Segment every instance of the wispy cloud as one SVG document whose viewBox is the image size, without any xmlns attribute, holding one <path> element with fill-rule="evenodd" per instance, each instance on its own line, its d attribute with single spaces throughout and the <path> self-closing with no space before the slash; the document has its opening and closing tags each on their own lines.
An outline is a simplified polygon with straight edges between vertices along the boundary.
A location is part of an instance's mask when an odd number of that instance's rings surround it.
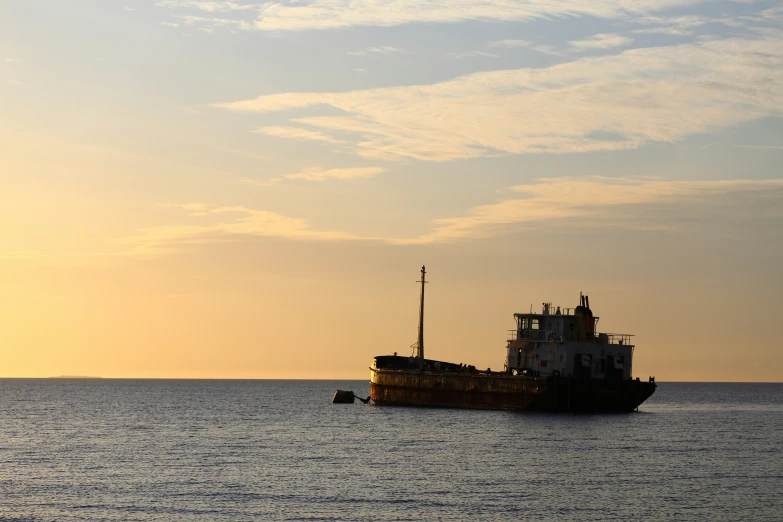
<svg viewBox="0 0 783 522">
<path fill-rule="evenodd" d="M 499 55 L 495 54 L 482 51 L 466 51 L 468 52 L 463 52 L 447 53 L 447 57 L 448 56 L 455 59 L 461 59 L 479 57 L 486 57 L 497 58 Z"/>
<path fill-rule="evenodd" d="M 263 181 L 257 180 L 242 180 L 248 183 L 264 187 L 272 186 L 284 180 L 303 180 L 321 182 L 328 180 L 345 180 L 367 178 L 373 177 L 381 173 L 386 172 L 386 169 L 376 167 L 342 168 L 324 169 L 315 167 L 306 169 L 299 172 L 278 177 Z"/>
<path fill-rule="evenodd" d="M 407 53 L 404 49 L 397 48 L 392 46 L 379 46 L 375 47 L 371 47 L 367 49 L 359 51 L 351 51 L 346 54 L 351 55 L 361 56 L 371 54 L 380 54 L 385 55 L 397 53 Z"/>
<path fill-rule="evenodd" d="M 574 16 L 587 16 L 605 18 L 615 18 L 629 14 L 637 15 L 673 7 L 700 3 L 702 0 L 639 0 L 627 3 L 614 0 L 525 0 L 519 1 L 497 0 L 399 0 L 392 2 L 377 0 L 313 0 L 308 2 L 284 3 L 271 3 L 263 5 L 255 26 L 262 30 L 287 30 L 324 29 L 355 26 L 393 26 L 411 23 L 454 23 L 469 20 L 499 20 L 503 21 Z"/>
<path fill-rule="evenodd" d="M 783 38 L 768 37 L 764 39 L 725 39 L 673 46 L 628 50 L 619 54 L 584 58 L 546 68 L 482 72 L 431 85 L 404 86 L 337 93 L 283 93 L 216 105 L 232 111 L 264 113 L 326 104 L 343 111 L 343 115 L 302 117 L 293 120 L 330 136 L 353 137 L 358 155 L 384 159 L 410 158 L 439 161 L 505 154 L 576 152 L 633 148 L 650 141 L 674 141 L 696 133 L 701 133 L 765 117 L 783 114 Z"/>
<path fill-rule="evenodd" d="M 733 27 L 740 26 L 744 23 L 742 20 L 733 18 L 717 18 L 699 15 L 689 15 L 669 17 L 665 17 L 650 15 L 634 19 L 634 22 L 645 25 L 652 25 L 653 27 L 632 30 L 632 33 L 639 34 L 663 34 L 675 36 L 687 36 L 691 35 L 698 29 L 708 24 L 720 24 Z"/>
<path fill-rule="evenodd" d="M 557 56 L 567 56 L 567 50 L 550 44 L 543 44 L 528 40 L 510 39 L 503 40 L 491 41 L 486 45 L 495 48 L 501 48 L 516 49 L 525 48 L 546 54 Z"/>
<path fill-rule="evenodd" d="M 12 79 L 8 79 L 10 80 L 7 80 L 7 83 L 11 85 L 20 86 L 24 84 L 20 81 Z"/>
<path fill-rule="evenodd" d="M 595 35 L 590 38 L 583 40 L 577 40 L 569 42 L 571 46 L 580 49 L 607 49 L 625 46 L 634 41 L 631 38 L 615 34 L 605 33 L 601 33 Z"/>
<path fill-rule="evenodd" d="M 242 3 L 220 0 L 160 0 L 156 5 L 173 9 L 196 10 L 209 14 L 218 13 L 242 16 L 243 27 L 267 31 L 278 31 L 339 28 L 357 26 L 371 26 L 388 27 L 411 23 L 456 23 L 470 20 L 499 21 L 505 22 L 580 16 L 613 19 L 627 16 L 640 17 L 672 8 L 688 6 L 710 1 L 706 0 L 637 0 L 633 2 L 620 2 L 613 0 L 399 0 L 392 2 L 381 0 L 310 0 L 286 2 Z"/>
<path fill-rule="evenodd" d="M 263 4 L 243 3 L 220 0 L 159 0 L 156 5 L 163 8 L 168 8 L 174 12 L 173 21 L 161 22 L 165 25 L 176 27 L 182 24 L 195 27 L 204 32 L 211 33 L 216 29 L 223 29 L 231 32 L 256 30 L 256 19 Z"/>
<path fill-rule="evenodd" d="M 161 7 L 178 8 L 186 8 L 199 10 L 209 12 L 219 12 L 244 11 L 257 9 L 262 6 L 258 4 L 246 4 L 227 1 L 192 0 L 161 0 L 156 4 Z"/>
<path fill-rule="evenodd" d="M 738 144 L 733 147 L 742 148 L 760 150 L 783 150 L 783 144 L 775 145 L 754 145 Z"/>
<path fill-rule="evenodd" d="M 124 6 L 124 10 L 130 12 L 132 12 L 136 10 L 137 9 L 128 6 Z"/>
<path fill-rule="evenodd" d="M 300 141 L 319 141 L 331 143 L 344 143 L 344 141 L 335 138 L 327 134 L 320 132 L 296 127 L 282 126 L 268 126 L 257 129 L 253 132 L 270 136 L 299 140 Z"/>
<path fill-rule="evenodd" d="M 779 5 L 763 10 L 760 14 L 760 16 L 764 21 L 783 23 L 783 5 Z"/>
<path fill-rule="evenodd" d="M 534 43 L 527 40 L 507 39 L 505 40 L 492 41 L 487 44 L 491 47 L 519 48 L 530 47 Z"/>
<path fill-rule="evenodd" d="M 13 63 L 19 63 L 22 61 L 14 58 L 10 58 L 10 57 L 8 58 L 4 58 L 5 63 L 6 62 Z"/>
<path fill-rule="evenodd" d="M 596 227 L 606 226 L 639 228 L 639 221 L 617 211 L 630 206 L 665 204 L 686 205 L 728 195 L 755 194 L 759 197 L 783 199 L 783 180 L 678 181 L 649 178 L 609 178 L 592 176 L 575 178 L 548 178 L 508 188 L 513 197 L 494 204 L 473 207 L 464 216 L 436 219 L 431 231 L 416 237 L 382 236 L 363 236 L 343 231 L 317 230 L 307 220 L 245 207 L 212 207 L 200 204 L 165 205 L 181 208 L 202 222 L 211 218 L 214 223 L 161 226 L 146 228 L 129 237 L 119 239 L 117 243 L 129 249 L 123 255 L 157 255 L 188 245 L 215 243 L 251 237 L 271 237 L 313 241 L 373 241 L 399 245 L 444 243 L 491 237 L 508 231 L 524 223 L 561 223 L 566 219 L 580 218 L 580 222 Z M 5 255 L 18 257 L 39 256 L 40 252 L 18 252 Z M 318 178 L 333 176 L 313 171 L 302 175 Z M 662 228 L 654 223 L 641 223 L 644 228 Z"/>
<path fill-rule="evenodd" d="M 531 47 L 532 50 L 546 54 L 563 57 L 567 56 L 568 53 L 562 48 L 554 45 L 544 44 L 539 44 Z"/>
<path fill-rule="evenodd" d="M 624 205 L 642 205 L 660 203 L 682 202 L 709 198 L 717 195 L 750 192 L 769 194 L 772 190 L 783 202 L 783 180 L 676 181 L 655 179 L 586 177 L 582 178 L 552 178 L 539 180 L 535 183 L 515 186 L 508 189 L 519 196 L 498 203 L 475 207 L 466 216 L 436 220 L 435 230 L 411 241 L 419 243 L 436 243 L 495 235 L 511 225 L 529 222 L 551 221 L 579 217 L 606 217 L 612 210 Z M 613 225 L 623 224 L 613 219 Z"/>
<path fill-rule="evenodd" d="M 279 237 L 297 240 L 324 241 L 363 239 L 346 233 L 334 231 L 321 231 L 313 229 L 305 219 L 288 217 L 277 213 L 238 206 L 236 207 L 216 207 L 208 209 L 200 215 L 222 218 L 229 216 L 234 219 L 222 219 L 217 223 L 205 225 L 177 225 L 152 227 L 141 230 L 135 235 L 118 240 L 117 244 L 130 248 L 129 255 L 154 255 L 161 254 L 181 246 L 219 242 L 235 237 Z"/>
<path fill-rule="evenodd" d="M 370 167 L 364 168 L 343 168 L 329 169 L 311 168 L 298 173 L 285 176 L 286 179 L 299 179 L 315 181 L 323 181 L 329 179 L 336 179 L 341 180 L 365 178 L 370 178 L 386 171 L 384 168 Z"/>
<path fill-rule="evenodd" d="M 252 23 L 246 20 L 229 18 L 194 16 L 178 16 L 177 18 L 183 25 L 194 26 L 209 33 L 213 32 L 215 27 L 231 30 L 252 30 Z"/>
</svg>

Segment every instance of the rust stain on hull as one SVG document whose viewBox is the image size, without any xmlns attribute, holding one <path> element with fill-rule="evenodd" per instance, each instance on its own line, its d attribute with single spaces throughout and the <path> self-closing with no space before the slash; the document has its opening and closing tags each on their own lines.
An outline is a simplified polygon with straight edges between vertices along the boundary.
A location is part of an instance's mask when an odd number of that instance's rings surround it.
<svg viewBox="0 0 783 522">
<path fill-rule="evenodd" d="M 370 395 L 374 403 L 381 405 L 441 407 L 510 410 L 619 412 L 632 411 L 655 391 L 655 384 L 636 381 L 625 381 L 609 382 L 597 379 L 578 379 L 567 377 L 536 377 L 500 375 L 465 375 L 433 372 L 373 369 L 371 374 Z"/>
<path fill-rule="evenodd" d="M 436 390 L 420 388 L 409 388 L 385 386 L 370 383 L 370 394 L 373 401 L 379 405 L 398 405 L 440 407 L 512 410 L 528 410 L 534 396 L 527 397 L 517 394 L 451 390 Z"/>
</svg>

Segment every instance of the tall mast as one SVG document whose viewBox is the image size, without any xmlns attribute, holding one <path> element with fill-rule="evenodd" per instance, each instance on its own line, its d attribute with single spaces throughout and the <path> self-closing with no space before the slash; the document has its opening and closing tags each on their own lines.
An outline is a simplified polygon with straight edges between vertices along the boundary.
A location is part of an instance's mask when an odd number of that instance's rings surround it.
<svg viewBox="0 0 783 522">
<path fill-rule="evenodd" d="M 426 280 L 425 279 L 426 271 L 424 266 L 421 267 L 421 281 L 416 281 L 421 283 L 420 307 L 417 352 L 417 357 L 420 359 L 424 359 L 424 292 Z"/>
</svg>

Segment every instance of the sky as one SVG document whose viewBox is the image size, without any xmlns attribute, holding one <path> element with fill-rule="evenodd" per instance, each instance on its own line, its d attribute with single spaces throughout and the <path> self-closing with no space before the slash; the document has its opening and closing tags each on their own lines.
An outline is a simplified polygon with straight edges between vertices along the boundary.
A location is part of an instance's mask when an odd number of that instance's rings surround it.
<svg viewBox="0 0 783 522">
<path fill-rule="evenodd" d="M 126 378 L 245 378 L 366 379 L 373 355 L 410 353 L 417 336 L 420 266 L 428 266 L 424 343 L 427 357 L 502 370 L 513 313 L 540 309 L 543 302 L 574 308 L 581 292 L 588 294 L 601 331 L 635 334 L 634 375 L 664 381 L 782 381 L 783 221 L 783 5 L 780 1 L 638 0 L 307 0 L 255 3 L 243 0 L 9 0 L 0 4 L 0 377 L 79 375 Z"/>
</svg>

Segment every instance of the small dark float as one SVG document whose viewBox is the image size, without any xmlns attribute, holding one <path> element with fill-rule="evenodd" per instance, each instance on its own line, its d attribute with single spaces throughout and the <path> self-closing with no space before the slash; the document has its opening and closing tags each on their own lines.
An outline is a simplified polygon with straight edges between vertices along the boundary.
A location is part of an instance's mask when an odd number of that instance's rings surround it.
<svg viewBox="0 0 783 522">
<path fill-rule="evenodd" d="M 332 403 L 343 404 L 353 404 L 357 398 L 362 402 L 366 404 L 370 402 L 370 397 L 364 398 L 359 397 L 355 395 L 353 391 L 337 390 L 334 395 L 332 399 Z"/>
</svg>

